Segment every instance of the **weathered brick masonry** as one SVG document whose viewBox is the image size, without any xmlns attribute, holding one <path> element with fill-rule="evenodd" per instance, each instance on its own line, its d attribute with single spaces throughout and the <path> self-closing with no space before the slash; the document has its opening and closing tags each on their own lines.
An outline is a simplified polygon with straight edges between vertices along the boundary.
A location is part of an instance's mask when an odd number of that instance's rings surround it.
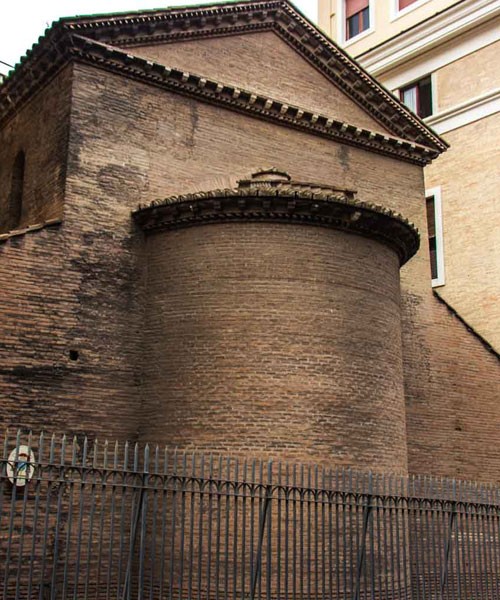
<svg viewBox="0 0 500 600">
<path fill-rule="evenodd" d="M 4 154 L 1 161 L 7 190 L 10 176 L 8 169 L 18 149 L 23 147 L 26 154 L 26 191 L 21 226 L 42 225 L 54 219 L 62 221 L 22 235 L 8 237 L 0 248 L 2 255 L 0 266 L 5 291 L 2 295 L 2 390 L 5 424 L 18 426 L 116 436 L 122 438 L 134 436 L 137 428 L 137 412 L 140 406 L 137 342 L 141 327 L 134 325 L 134 314 L 139 312 L 136 299 L 139 292 L 135 285 L 139 279 L 134 266 L 139 256 L 134 250 L 133 226 L 129 219 L 120 219 L 111 195 L 103 205 L 91 190 L 77 203 L 71 204 L 71 174 L 78 170 L 78 149 L 80 134 L 70 123 L 73 68 L 70 64 L 4 127 L 7 144 L 0 145 Z M 92 184 L 98 188 L 107 186 L 105 170 Z M 36 213 L 31 207 L 33 197 L 37 203 Z M 112 423 L 107 420 L 115 413 Z"/>
<path fill-rule="evenodd" d="M 137 212 L 136 217 L 147 230 L 146 396 L 143 435 L 150 439 L 168 438 L 177 444 L 237 451 L 281 452 L 302 458 L 308 453 L 317 460 L 330 460 L 335 455 L 340 463 L 347 450 L 349 463 L 370 464 L 375 453 L 380 467 L 406 469 L 406 450 L 400 321 L 399 263 L 417 249 L 417 236 L 409 227 L 373 210 L 365 211 L 345 196 L 328 196 L 328 191 L 280 180 L 281 174 L 259 174 L 232 193 L 228 190 L 210 194 L 208 199 L 190 196 Z M 371 236 L 382 232 L 398 241 L 399 255 L 393 246 L 362 237 L 367 218 Z M 366 447 L 365 438 L 370 435 L 371 447 Z M 277 179 L 260 181 L 266 175 Z M 377 333 L 385 330 L 383 340 Z M 385 444 L 389 436 L 394 444 Z"/>
<path fill-rule="evenodd" d="M 147 439 L 167 439 L 181 446 L 189 445 L 227 451 L 281 453 L 299 459 L 344 461 L 361 465 L 373 463 L 374 454 L 380 467 L 406 469 L 406 450 L 401 351 L 399 285 L 397 256 L 377 242 L 359 240 L 358 236 L 311 226 L 256 223 L 230 223 L 189 228 L 148 236 L 148 314 L 146 324 L 147 348 L 144 435 Z M 383 340 L 377 333 L 385 330 Z"/>
<path fill-rule="evenodd" d="M 397 256 L 385 245 L 364 236 L 306 224 L 270 223 L 221 223 L 145 234 L 131 216 L 137 207 L 176 194 L 232 186 L 262 166 L 276 166 L 297 181 L 315 181 L 342 190 L 356 190 L 356 200 L 394 210 L 426 231 L 422 165 L 444 148 L 414 119 L 375 89 L 357 98 L 368 84 L 342 57 L 324 57 L 325 64 L 342 63 L 344 71 L 319 65 L 330 46 L 301 55 L 292 33 L 227 31 L 224 38 L 210 33 L 175 46 L 172 39 L 155 40 L 155 58 L 171 68 L 169 48 L 182 67 L 209 79 L 215 72 L 203 72 L 209 46 L 212 67 L 241 39 L 252 48 L 262 36 L 269 53 L 245 52 L 231 57 L 242 66 L 227 68 L 227 88 L 178 72 L 152 76 L 162 69 L 132 58 L 136 47 L 148 47 L 148 39 L 132 44 L 116 24 L 116 42 L 80 25 L 69 33 L 92 37 L 94 42 L 71 38 L 74 58 L 14 113 L 4 103 L 0 147 L 0 190 L 10 189 L 11 166 L 21 146 L 26 154 L 25 226 L 61 218 L 62 222 L 20 235 L 10 231 L 0 248 L 2 337 L 0 389 L 4 421 L 7 425 L 86 432 L 93 436 L 134 437 L 193 447 L 404 471 L 414 472 L 498 480 L 500 461 L 498 450 L 498 360 L 432 295 L 426 244 L 401 270 L 400 294 Z M 288 107 L 306 102 L 306 87 L 296 94 L 283 85 L 273 95 L 269 76 L 256 83 L 254 98 L 243 91 L 252 86 L 244 72 L 266 73 L 273 46 L 278 57 L 289 57 L 295 80 L 311 78 L 324 88 L 312 97 L 310 113 Z M 263 3 L 246 3 L 250 21 L 256 11 Z M 297 27 L 308 27 L 277 3 Z M 280 105 L 257 97 L 265 93 L 280 100 Z M 53 35 L 67 40 L 61 25 Z"/>
</svg>

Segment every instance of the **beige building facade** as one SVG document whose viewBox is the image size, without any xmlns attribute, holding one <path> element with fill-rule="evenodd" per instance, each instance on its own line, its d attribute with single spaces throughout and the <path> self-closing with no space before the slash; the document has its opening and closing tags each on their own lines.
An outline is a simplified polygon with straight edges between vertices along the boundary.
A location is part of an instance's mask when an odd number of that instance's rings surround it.
<svg viewBox="0 0 500 600">
<path fill-rule="evenodd" d="M 498 189 L 500 181 L 500 152 L 498 143 L 500 130 L 500 2 L 495 0 L 319 0 L 319 26 L 386 87 L 418 115 L 450 144 L 449 150 L 425 170 L 425 181 L 432 285 L 435 291 L 468 325 L 497 351 L 500 347 L 500 250 Z"/>
</svg>

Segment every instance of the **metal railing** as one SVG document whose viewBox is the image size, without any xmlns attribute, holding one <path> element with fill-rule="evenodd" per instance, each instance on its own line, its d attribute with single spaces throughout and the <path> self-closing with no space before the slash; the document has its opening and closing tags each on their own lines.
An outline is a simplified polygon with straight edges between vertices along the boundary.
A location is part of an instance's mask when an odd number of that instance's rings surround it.
<svg viewBox="0 0 500 600">
<path fill-rule="evenodd" d="M 17 434 L 11 438 L 4 436 L 0 458 L 0 597 L 7 599 L 71 600 L 104 599 L 144 599 L 235 600 L 272 599 L 300 600 L 349 599 L 476 600 L 500 598 L 500 489 L 455 481 L 418 477 L 410 478 L 172 451 L 153 446 L 99 444 L 84 437 L 71 439 Z"/>
</svg>

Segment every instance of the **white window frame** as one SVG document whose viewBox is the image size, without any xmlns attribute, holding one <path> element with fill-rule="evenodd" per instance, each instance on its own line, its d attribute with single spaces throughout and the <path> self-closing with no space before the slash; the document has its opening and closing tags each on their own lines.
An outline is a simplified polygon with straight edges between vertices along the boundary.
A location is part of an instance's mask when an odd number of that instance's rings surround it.
<svg viewBox="0 0 500 600">
<path fill-rule="evenodd" d="M 390 7 L 390 23 L 402 17 L 425 4 L 431 0 L 418 0 L 410 5 L 403 9 L 399 10 L 399 0 L 391 0 Z"/>
<path fill-rule="evenodd" d="M 337 0 L 337 9 L 336 13 L 337 17 L 337 39 L 342 41 L 341 42 L 342 47 L 345 48 L 355 43 L 371 34 L 375 31 L 375 0 L 369 0 L 369 18 L 370 24 L 369 28 L 347 40 L 346 37 L 347 33 L 346 28 L 345 5 L 345 0 Z"/>
<path fill-rule="evenodd" d="M 434 197 L 434 212 L 435 224 L 437 272 L 438 276 L 432 280 L 432 287 L 437 287 L 445 285 L 444 245 L 443 226 L 442 199 L 441 186 L 438 186 L 425 190 L 425 198 L 432 196 Z"/>
<path fill-rule="evenodd" d="M 432 114 L 424 119 L 429 119 L 438 113 L 438 88 L 437 73 L 433 71 L 430 75 L 431 79 L 431 83 L 432 105 Z"/>
</svg>

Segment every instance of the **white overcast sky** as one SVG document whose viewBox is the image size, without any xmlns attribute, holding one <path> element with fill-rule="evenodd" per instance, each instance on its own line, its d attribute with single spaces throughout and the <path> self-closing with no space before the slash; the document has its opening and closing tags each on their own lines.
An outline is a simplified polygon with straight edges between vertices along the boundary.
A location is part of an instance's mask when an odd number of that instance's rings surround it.
<svg viewBox="0 0 500 600">
<path fill-rule="evenodd" d="M 163 3 L 159 0 L 0 0 L 0 60 L 14 66 L 19 60 L 51 23 L 61 17 L 66 16 L 84 15 L 178 6 L 206 4 L 214 3 L 214 0 L 167 0 Z M 317 0 L 292 0 L 295 5 L 307 16 L 317 23 Z M 6 73 L 11 69 L 0 63 L 0 73 Z"/>
</svg>

